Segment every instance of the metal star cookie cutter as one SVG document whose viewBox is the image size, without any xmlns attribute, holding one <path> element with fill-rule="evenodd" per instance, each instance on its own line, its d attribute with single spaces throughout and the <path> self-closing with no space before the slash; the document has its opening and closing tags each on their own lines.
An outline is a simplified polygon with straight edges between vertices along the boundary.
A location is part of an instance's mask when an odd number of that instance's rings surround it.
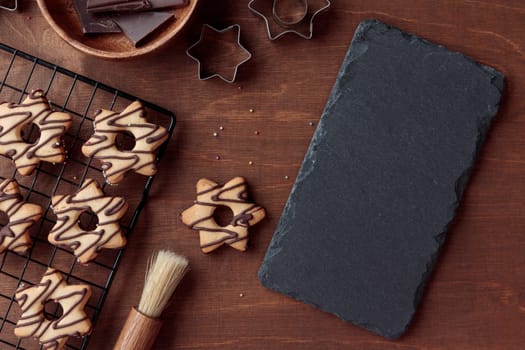
<svg viewBox="0 0 525 350">
<path fill-rule="evenodd" d="M 198 63 L 198 78 L 202 81 L 208 80 L 212 78 L 217 77 L 228 83 L 233 83 L 236 79 L 239 67 L 252 58 L 252 54 L 241 44 L 240 31 L 240 24 L 235 24 L 220 30 L 215 28 L 205 23 L 202 28 L 199 40 L 194 44 L 189 47 L 186 51 L 186 54 L 191 58 Z M 208 69 L 203 62 L 203 60 L 198 53 L 192 52 L 197 50 L 201 44 L 209 47 L 206 42 L 207 31 L 211 31 L 217 37 L 213 40 L 217 46 L 225 43 L 223 40 L 219 41 L 218 37 L 232 30 L 237 30 L 236 49 L 243 53 L 244 58 L 234 64 L 231 64 L 230 67 L 233 67 L 233 73 L 230 78 L 221 72 L 219 71 L 213 72 L 215 69 Z"/>
<path fill-rule="evenodd" d="M 250 11 L 264 19 L 269 39 L 273 41 L 288 33 L 293 33 L 303 38 L 308 40 L 313 37 L 313 21 L 318 15 L 328 10 L 331 6 L 331 0 L 308 0 L 304 1 L 305 5 L 305 16 L 299 20 L 287 22 L 282 20 L 282 16 L 276 15 L 276 6 L 277 0 L 251 0 L 248 5 Z"/>
<path fill-rule="evenodd" d="M 0 9 L 2 9 L 10 11 L 16 11 L 18 8 L 18 0 L 14 0 L 10 2 L 13 4 L 10 6 L 6 6 L 8 5 L 3 3 L 5 2 L 0 1 Z"/>
</svg>

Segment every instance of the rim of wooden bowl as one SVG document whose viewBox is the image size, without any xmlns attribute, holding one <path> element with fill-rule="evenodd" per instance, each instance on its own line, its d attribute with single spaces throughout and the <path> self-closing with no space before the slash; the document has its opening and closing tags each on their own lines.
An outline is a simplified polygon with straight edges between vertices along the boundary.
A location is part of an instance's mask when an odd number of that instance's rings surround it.
<svg viewBox="0 0 525 350">
<path fill-rule="evenodd" d="M 66 31 L 55 20 L 49 11 L 45 0 L 37 0 L 37 3 L 45 19 L 58 35 L 71 46 L 86 54 L 101 58 L 112 59 L 126 59 L 141 56 L 152 52 L 160 48 L 176 36 L 185 26 L 194 12 L 198 2 L 198 0 L 190 0 L 188 6 L 188 15 L 176 20 L 180 23 L 181 25 L 167 34 L 160 37 L 141 47 L 119 52 L 99 49 L 87 45 L 77 40 Z"/>
</svg>

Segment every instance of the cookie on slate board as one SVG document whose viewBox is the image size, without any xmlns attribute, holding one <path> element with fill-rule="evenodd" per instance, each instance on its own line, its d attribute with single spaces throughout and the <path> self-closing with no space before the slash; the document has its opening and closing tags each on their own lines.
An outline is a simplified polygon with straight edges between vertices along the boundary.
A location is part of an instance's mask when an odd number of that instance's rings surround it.
<svg viewBox="0 0 525 350">
<path fill-rule="evenodd" d="M 360 24 L 350 47 L 260 270 L 259 277 L 264 286 L 315 306 L 388 338 L 399 338 L 406 330 L 414 314 L 467 183 L 473 164 L 498 109 L 503 88 L 503 75 L 492 68 L 479 64 L 464 56 L 372 19 Z"/>
</svg>

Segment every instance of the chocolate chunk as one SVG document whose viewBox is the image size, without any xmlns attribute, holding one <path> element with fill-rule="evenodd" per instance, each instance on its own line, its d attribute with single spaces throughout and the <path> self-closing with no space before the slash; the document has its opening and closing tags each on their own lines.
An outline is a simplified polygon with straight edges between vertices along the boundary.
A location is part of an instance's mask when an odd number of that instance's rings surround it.
<svg viewBox="0 0 525 350">
<path fill-rule="evenodd" d="M 151 9 L 157 9 L 173 7 L 183 7 L 189 4 L 189 0 L 149 0 L 151 7 Z"/>
<path fill-rule="evenodd" d="M 360 23 L 344 62 L 260 270 L 259 277 L 264 286 L 315 306 L 388 338 L 397 338 L 403 334 L 412 318 L 465 188 L 475 159 L 498 108 L 503 88 L 503 75 L 464 56 L 373 20 Z"/>
<path fill-rule="evenodd" d="M 132 41 L 135 46 L 139 46 L 145 39 L 159 28 L 166 22 L 174 17 L 172 13 L 168 12 L 143 12 L 139 13 L 136 13 L 120 15 L 113 17 L 115 22 L 117 23 L 127 37 Z"/>
<path fill-rule="evenodd" d="M 109 12 L 132 11 L 140 11 L 145 10 L 150 8 L 149 1 L 145 0 L 87 0 L 86 8 L 88 13 Z"/>
<path fill-rule="evenodd" d="M 74 0 L 73 2 L 76 10 L 79 16 L 80 21 L 84 34 L 107 33 L 117 33 L 122 31 L 110 17 L 103 14 L 91 14 L 86 11 L 86 4 L 88 0 Z"/>
</svg>

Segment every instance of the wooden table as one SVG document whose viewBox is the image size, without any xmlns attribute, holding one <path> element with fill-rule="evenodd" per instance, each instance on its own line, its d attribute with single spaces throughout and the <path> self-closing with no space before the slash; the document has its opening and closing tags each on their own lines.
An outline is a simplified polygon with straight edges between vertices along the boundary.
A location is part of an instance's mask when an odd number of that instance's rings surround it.
<svg viewBox="0 0 525 350">
<path fill-rule="evenodd" d="M 275 42 L 268 41 L 263 21 L 249 12 L 246 1 L 207 1 L 203 2 L 191 26 L 166 49 L 149 57 L 123 62 L 106 61 L 88 57 L 74 50 L 59 38 L 45 22 L 33 1 L 23 1 L 22 13 L 0 12 L 0 41 L 173 110 L 177 116 L 177 127 L 145 210 L 132 237 L 93 336 L 90 349 L 111 349 L 130 307 L 138 301 L 147 257 L 154 249 L 170 247 L 190 258 L 192 270 L 178 290 L 174 302 L 165 313 L 165 323 L 155 349 L 485 349 L 523 349 L 525 345 L 525 86 L 519 82 L 525 81 L 525 3 L 520 0 L 416 0 L 334 1 L 332 8 L 316 20 L 314 38 L 310 42 L 290 34 Z M 388 341 L 303 304 L 262 288 L 257 280 L 256 273 L 269 243 L 315 127 L 308 123 L 318 121 L 356 26 L 362 20 L 372 16 L 468 55 L 503 72 L 507 78 L 506 93 L 499 116 L 483 148 L 469 186 L 426 294 L 408 333 L 398 341 Z M 201 176 L 224 182 L 237 175 L 245 176 L 249 181 L 253 198 L 267 209 L 268 219 L 251 229 L 250 249 L 245 254 L 226 247 L 208 255 L 201 254 L 198 247 L 198 235 L 181 224 L 177 216 L 195 200 L 194 184 Z M 242 26 L 242 41 L 253 54 L 254 59 L 240 68 L 237 83 L 229 85 L 217 79 L 205 82 L 197 81 L 197 65 L 185 55 L 185 50 L 197 39 L 203 22 L 222 27 L 236 23 Z"/>
</svg>

